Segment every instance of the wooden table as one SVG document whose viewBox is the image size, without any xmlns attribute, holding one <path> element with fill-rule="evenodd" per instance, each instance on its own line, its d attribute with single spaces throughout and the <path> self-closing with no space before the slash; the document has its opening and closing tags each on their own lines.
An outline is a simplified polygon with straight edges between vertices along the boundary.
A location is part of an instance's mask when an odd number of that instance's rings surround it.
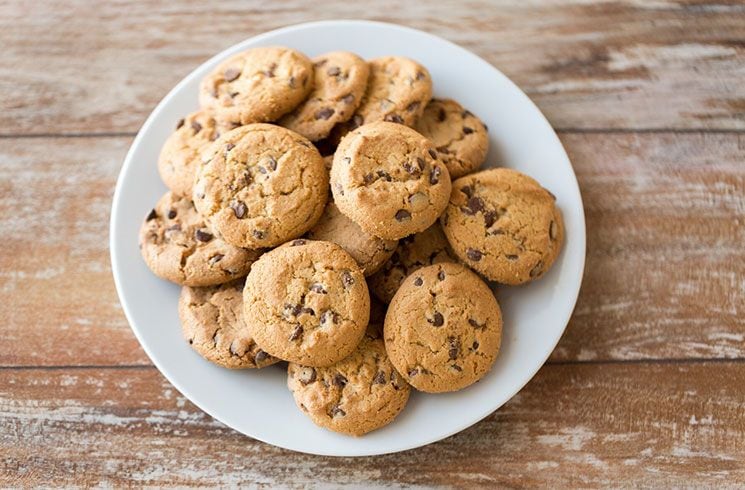
<svg viewBox="0 0 745 490">
<path fill-rule="evenodd" d="M 745 486 L 745 5 L 742 1 L 560 1 L 376 2 L 374 10 L 351 1 L 222 2 L 44 2 L 0 1 L 0 319 L 0 485 L 262 485 L 343 484 L 541 487 L 654 486 Z M 325 18 L 366 18 L 395 22 L 430 31 L 465 46 L 494 64 L 526 91 L 550 119 L 571 156 L 586 206 L 588 250 L 584 284 L 575 312 L 561 343 L 536 377 L 504 407 L 470 429 L 436 444 L 399 454 L 357 459 L 322 458 L 289 452 L 246 438 L 204 415 L 169 385 L 148 360 L 129 329 L 117 299 L 110 270 L 107 231 L 112 192 L 125 152 L 148 113 L 175 83 L 208 57 L 247 37 L 284 25 Z"/>
</svg>

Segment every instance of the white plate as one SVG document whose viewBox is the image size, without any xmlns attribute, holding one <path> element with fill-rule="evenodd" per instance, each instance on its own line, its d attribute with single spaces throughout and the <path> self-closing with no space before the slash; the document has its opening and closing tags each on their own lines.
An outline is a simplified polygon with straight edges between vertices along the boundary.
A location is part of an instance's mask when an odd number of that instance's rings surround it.
<svg viewBox="0 0 745 490">
<path fill-rule="evenodd" d="M 182 80 L 158 105 L 141 128 L 126 157 L 114 195 L 110 228 L 112 267 L 121 304 L 137 338 L 157 368 L 186 397 L 217 420 L 255 439 L 293 450 L 324 455 L 357 456 L 389 453 L 422 446 L 461 431 L 493 412 L 518 392 L 535 374 L 551 353 L 563 332 L 574 307 L 582 279 L 585 254 L 585 223 L 580 193 L 573 170 L 564 149 L 546 119 L 522 91 L 494 67 L 472 53 L 445 40 L 420 31 L 384 23 L 342 20 L 303 24 L 272 31 L 247 40 L 213 57 Z M 556 195 L 565 220 L 567 240 L 563 251 L 550 272 L 542 280 L 528 286 L 500 289 L 497 295 L 503 310 L 505 327 L 501 353 L 491 372 L 477 384 L 457 393 L 433 395 L 414 393 L 402 414 L 391 425 L 360 438 L 345 437 L 314 426 L 296 407 L 285 383 L 285 372 L 276 366 L 261 370 L 229 371 L 202 360 L 182 339 L 177 312 L 179 287 L 156 278 L 145 265 L 138 250 L 138 230 L 145 216 L 166 189 L 158 177 L 156 162 L 161 146 L 182 116 L 196 109 L 199 80 L 220 61 L 241 50 L 262 45 L 286 45 L 300 50 L 312 57 L 329 51 L 348 50 L 367 58 L 388 55 L 403 55 L 419 61 L 428 68 L 433 78 L 435 96 L 456 99 L 480 117 L 489 127 L 491 148 L 486 166 L 507 166 L 531 175 Z"/>
</svg>

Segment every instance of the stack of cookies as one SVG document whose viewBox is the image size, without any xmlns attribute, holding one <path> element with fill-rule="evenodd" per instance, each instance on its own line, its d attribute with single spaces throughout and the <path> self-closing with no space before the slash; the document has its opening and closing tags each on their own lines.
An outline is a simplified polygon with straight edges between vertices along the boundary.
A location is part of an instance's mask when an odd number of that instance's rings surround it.
<svg viewBox="0 0 745 490">
<path fill-rule="evenodd" d="M 502 321 L 499 305 L 485 279 L 512 286 L 539 279 L 551 266 L 560 251 L 565 229 L 554 196 L 529 176 L 505 168 L 478 171 L 488 152 L 487 128 L 480 119 L 454 101 L 432 99 L 432 80 L 426 68 L 411 59 L 391 56 L 366 61 L 349 52 L 332 52 L 311 60 L 293 48 L 254 48 L 227 59 L 202 81 L 199 110 L 182 119 L 164 145 L 157 166 L 169 190 L 146 217 L 139 237 L 144 261 L 157 276 L 183 286 L 178 307 L 185 339 L 197 353 L 215 364 L 231 369 L 262 368 L 285 360 L 290 388 L 299 408 L 318 425 L 344 434 L 361 435 L 390 423 L 405 406 L 411 389 L 432 393 L 460 390 L 483 378 L 500 352 Z"/>
</svg>

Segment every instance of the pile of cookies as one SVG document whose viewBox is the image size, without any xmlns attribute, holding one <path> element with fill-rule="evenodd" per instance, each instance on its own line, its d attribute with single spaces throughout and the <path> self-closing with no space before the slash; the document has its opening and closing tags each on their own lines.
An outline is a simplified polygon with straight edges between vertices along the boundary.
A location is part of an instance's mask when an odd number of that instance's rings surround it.
<svg viewBox="0 0 745 490">
<path fill-rule="evenodd" d="M 565 228 L 553 195 L 525 174 L 502 168 L 478 172 L 488 153 L 487 128 L 476 116 L 452 100 L 432 100 L 432 80 L 425 66 L 395 55 L 366 61 L 349 52 L 333 52 L 312 59 L 284 46 L 251 49 L 225 60 L 200 83 L 200 109 L 179 122 L 161 151 L 157 169 L 169 190 L 147 216 L 141 228 L 140 246 L 145 262 L 157 276 L 184 286 L 178 303 L 184 337 L 196 352 L 215 364 L 231 369 L 261 368 L 286 360 L 289 386 L 299 407 L 318 425 L 345 434 L 360 435 L 390 423 L 406 405 L 411 388 L 432 393 L 460 390 L 481 379 L 490 369 L 500 350 L 502 320 L 499 305 L 484 279 L 515 286 L 540 278 L 551 267 L 561 248 Z"/>
</svg>

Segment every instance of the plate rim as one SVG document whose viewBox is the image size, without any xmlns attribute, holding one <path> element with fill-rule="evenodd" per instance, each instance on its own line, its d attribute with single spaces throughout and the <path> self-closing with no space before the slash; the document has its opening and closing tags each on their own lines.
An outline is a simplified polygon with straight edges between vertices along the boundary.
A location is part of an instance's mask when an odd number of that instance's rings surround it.
<svg viewBox="0 0 745 490">
<path fill-rule="evenodd" d="M 343 18 L 306 22 L 283 26 L 249 37 L 231 45 L 196 66 L 166 93 L 146 118 L 129 147 L 118 175 L 112 201 L 109 224 L 109 243 L 111 267 L 118 299 L 129 325 L 139 344 L 158 371 L 171 385 L 200 410 L 230 429 L 243 435 L 273 446 L 305 454 L 340 457 L 361 457 L 396 453 L 426 446 L 452 436 L 476 424 L 502 407 L 528 384 L 544 365 L 564 334 L 574 311 L 582 284 L 586 262 L 586 224 L 584 204 L 574 168 L 565 149 L 554 128 L 540 109 L 525 92 L 496 67 L 468 49 L 440 36 L 418 29 L 393 23 L 369 20 Z M 579 201 L 578 227 L 581 236 L 575 236 L 571 239 L 578 241 L 581 249 L 581 255 L 576 289 L 571 296 L 572 305 L 562 322 L 563 326 L 543 358 L 522 384 L 507 395 L 501 403 L 456 426 L 453 430 L 447 433 L 425 438 L 414 443 L 407 443 L 388 448 L 384 451 L 366 451 L 362 445 L 361 450 L 352 454 L 321 450 L 309 450 L 269 441 L 255 435 L 246 433 L 227 423 L 219 416 L 206 409 L 189 394 L 189 390 L 173 380 L 144 341 L 135 325 L 134 316 L 126 299 L 122 284 L 121 272 L 117 266 L 118 245 L 116 225 L 121 206 L 121 195 L 126 175 L 133 164 L 135 148 L 139 146 L 165 105 L 194 75 L 203 66 L 214 63 L 227 57 L 247 42 L 261 42 L 267 38 L 300 30 L 340 25 L 338 24 L 355 24 L 396 30 L 429 38 L 459 49 L 471 57 L 489 66 L 495 75 L 514 89 L 536 112 L 551 131 L 551 135 L 562 150 L 571 171 L 571 181 Z"/>
</svg>

